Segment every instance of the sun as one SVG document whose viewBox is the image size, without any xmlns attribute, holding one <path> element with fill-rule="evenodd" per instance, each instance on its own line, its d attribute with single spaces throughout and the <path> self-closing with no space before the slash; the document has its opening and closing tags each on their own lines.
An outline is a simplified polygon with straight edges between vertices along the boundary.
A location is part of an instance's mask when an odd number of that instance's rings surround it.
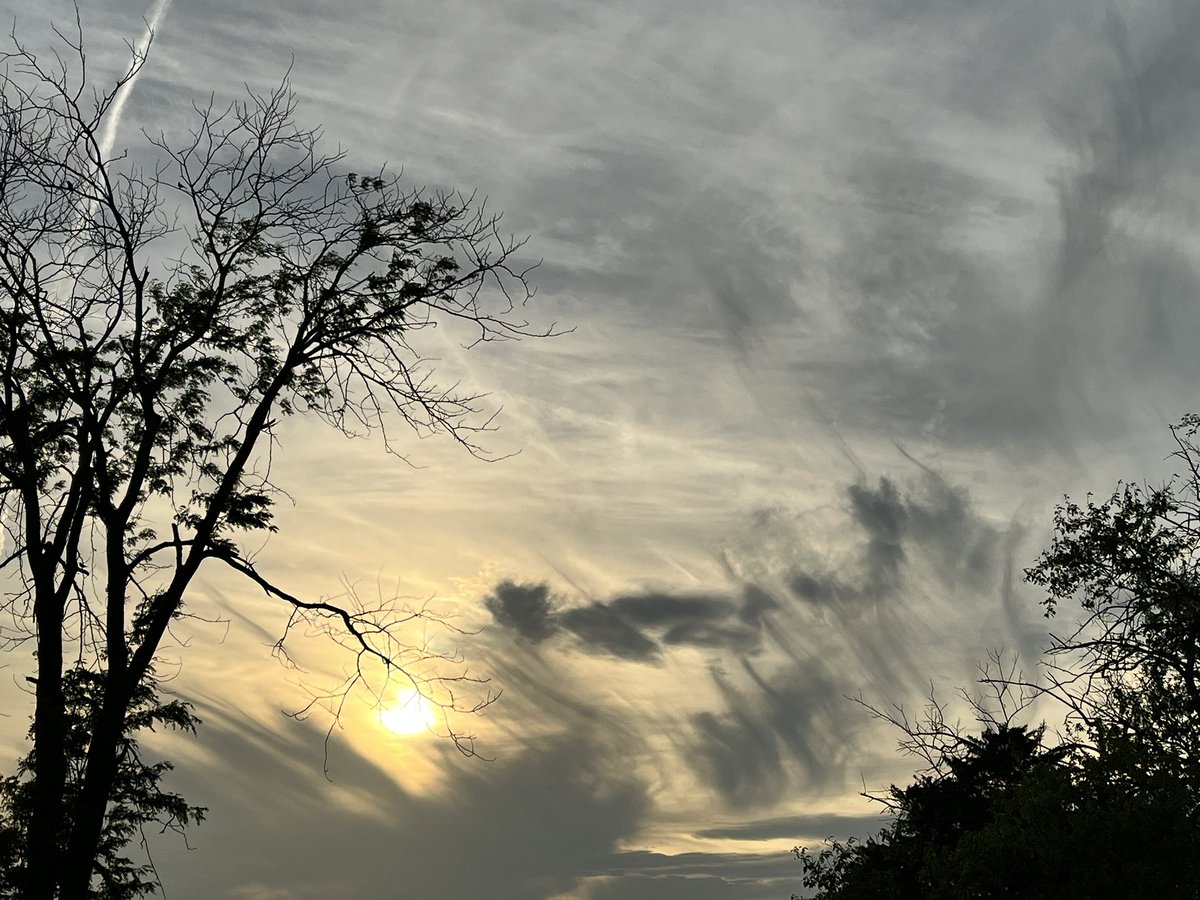
<svg viewBox="0 0 1200 900">
<path fill-rule="evenodd" d="M 398 693 L 394 703 L 381 709 L 379 716 L 380 722 L 388 729 L 396 734 L 413 735 L 430 730 L 436 723 L 436 712 L 432 704 L 415 689 L 409 688 Z"/>
</svg>

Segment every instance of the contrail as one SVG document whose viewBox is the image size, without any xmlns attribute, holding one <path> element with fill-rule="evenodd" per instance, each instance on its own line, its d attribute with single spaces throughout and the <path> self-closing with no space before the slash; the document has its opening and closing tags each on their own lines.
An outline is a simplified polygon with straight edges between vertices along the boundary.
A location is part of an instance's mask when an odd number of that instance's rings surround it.
<svg viewBox="0 0 1200 900">
<path fill-rule="evenodd" d="M 140 70 L 132 75 L 120 88 L 111 106 L 105 115 L 98 142 L 101 160 L 107 159 L 113 151 L 122 114 L 134 86 L 140 74 Z M 171 0 L 156 0 L 145 18 L 146 24 L 146 31 L 134 50 L 134 66 L 140 60 L 144 59 L 154 34 L 169 9 Z"/>
</svg>

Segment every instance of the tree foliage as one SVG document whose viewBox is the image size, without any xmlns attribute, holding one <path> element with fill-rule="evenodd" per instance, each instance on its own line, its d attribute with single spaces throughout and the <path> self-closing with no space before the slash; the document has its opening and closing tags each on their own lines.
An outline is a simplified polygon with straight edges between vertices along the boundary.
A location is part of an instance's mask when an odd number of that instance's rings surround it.
<svg viewBox="0 0 1200 900">
<path fill-rule="evenodd" d="M 1192 898 L 1200 896 L 1200 824 L 1194 803 L 1165 772 L 1147 773 L 1135 748 L 1106 742 L 1098 753 L 1060 744 L 1046 746 L 1044 728 L 1004 725 L 962 738 L 955 750 L 943 750 L 937 769 L 920 774 L 908 787 L 893 786 L 882 799 L 895 819 L 866 841 L 830 841 L 818 851 L 796 848 L 803 865 L 803 885 L 825 900 L 898 900 L 915 897 L 942 900 L 975 898 L 1027 898 L 1031 900 L 1099 900 L 1145 896 Z"/>
<path fill-rule="evenodd" d="M 36 661 L 32 754 L 6 794 L 9 811 L 19 811 L 22 896 L 34 900 L 106 896 L 103 866 L 145 813 L 191 819 L 154 792 L 161 769 L 128 767 L 139 715 L 179 714 L 180 707 L 154 705 L 154 663 L 172 626 L 197 602 L 189 589 L 201 566 L 224 566 L 281 603 L 291 618 L 331 638 L 350 652 L 347 691 L 374 669 L 407 680 L 446 710 L 474 706 L 453 689 L 468 673 L 435 669 L 438 653 L 409 639 L 409 623 L 431 617 L 428 608 L 293 594 L 259 570 L 245 548 L 247 538 L 275 530 L 272 461 L 281 416 L 316 418 L 348 436 L 379 432 L 388 451 L 399 453 L 399 426 L 422 435 L 441 432 L 480 456 L 479 436 L 493 427 L 477 396 L 439 382 L 421 351 L 421 333 L 442 321 L 466 325 L 477 343 L 533 333 L 519 314 L 529 292 L 525 272 L 512 264 L 521 247 L 472 196 L 412 188 L 384 170 L 366 176 L 349 171 L 343 153 L 323 151 L 319 133 L 296 124 L 294 98 L 287 86 L 228 104 L 196 106 L 191 130 L 181 138 L 149 134 L 135 154 L 113 153 L 106 131 L 146 57 L 138 53 L 126 75 L 107 87 L 89 83 L 81 33 L 77 27 L 45 61 L 15 40 L 0 69 L 0 512 L 6 644 L 31 648 Z M 144 790 L 128 815 L 120 813 L 122 784 Z M 472 746 L 447 720 L 447 729 L 466 753 Z M 131 872 L 125 882 L 134 891 L 145 873 Z"/>
<path fill-rule="evenodd" d="M 193 733 L 199 722 L 186 702 L 176 699 L 163 703 L 149 682 L 137 687 L 121 730 L 116 775 L 110 790 L 108 807 L 94 866 L 96 878 L 92 893 L 99 900 L 132 900 L 152 893 L 160 886 L 146 843 L 145 829 L 182 831 L 187 825 L 203 820 L 206 809 L 188 804 L 181 795 L 163 789 L 162 778 L 173 767 L 168 761 L 145 762 L 139 740 L 143 733 L 162 727 Z M 91 735 L 91 723 L 104 697 L 103 675 L 78 666 L 64 673 L 63 685 L 65 704 L 67 777 L 63 792 L 67 814 L 60 826 L 59 844 L 64 843 L 73 825 L 70 816 L 82 786 Z M 27 833 L 23 825 L 30 817 L 34 806 L 32 784 L 27 776 L 35 769 L 32 751 L 21 760 L 17 774 L 0 779 L 0 897 L 18 897 L 25 878 L 28 856 Z M 132 859 L 127 848 L 135 840 L 141 844 L 146 859 Z"/>
<path fill-rule="evenodd" d="M 1176 446 L 1173 456 L 1182 472 L 1158 488 L 1123 483 L 1105 502 L 1088 497 L 1082 505 L 1068 500 L 1056 510 L 1053 542 L 1026 574 L 1030 582 L 1047 590 L 1044 606 L 1051 617 L 1064 602 L 1076 605 L 1082 615 L 1067 634 L 1052 634 L 1048 654 L 1049 692 L 1067 706 L 1074 720 L 1089 730 L 1125 734 L 1129 740 L 1158 749 L 1161 763 L 1189 782 L 1193 790 L 1200 790 L 1200 450 L 1195 443 L 1200 417 L 1188 416 L 1173 430 Z"/>
</svg>

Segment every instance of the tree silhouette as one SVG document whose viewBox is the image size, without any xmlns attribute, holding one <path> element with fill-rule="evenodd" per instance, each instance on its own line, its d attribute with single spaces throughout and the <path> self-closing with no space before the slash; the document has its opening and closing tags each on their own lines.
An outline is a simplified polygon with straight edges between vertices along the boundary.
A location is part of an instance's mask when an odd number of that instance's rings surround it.
<svg viewBox="0 0 1200 900">
<path fill-rule="evenodd" d="M 921 723 L 871 710 L 902 728 L 904 748 L 921 756 L 931 767 L 906 788 L 893 787 L 881 798 L 896 819 L 868 841 L 830 842 L 817 853 L 798 848 L 806 886 L 829 900 L 893 897 L 1200 898 L 1200 472 L 1200 417 L 1191 415 L 1172 430 L 1179 472 L 1162 487 L 1121 484 L 1107 500 L 1064 501 L 1055 511 L 1053 540 L 1025 577 L 1047 592 L 1043 604 L 1048 618 L 1070 605 L 1077 613 L 1067 632 L 1051 634 L 1041 681 L 1027 681 L 1002 667 L 981 680 L 1000 697 L 1018 695 L 1017 712 L 1031 696 L 1052 697 L 1065 709 L 1064 740 L 1049 748 L 1043 744 L 1044 730 L 982 720 L 984 731 L 974 738 L 948 726 L 937 705 Z"/>
<path fill-rule="evenodd" d="M 202 565 L 226 566 L 284 605 L 292 618 L 328 635 L 354 655 L 347 691 L 374 666 L 431 694 L 430 679 L 463 680 L 466 672 L 428 675 L 413 666 L 437 654 L 406 642 L 404 626 L 430 612 L 393 602 L 301 597 L 270 580 L 242 549 L 245 535 L 274 531 L 271 462 L 281 416 L 317 418 L 346 435 L 381 433 L 387 450 L 397 454 L 398 428 L 448 435 L 473 454 L 484 455 L 477 440 L 494 425 L 474 395 L 440 384 L 420 352 L 419 333 L 441 321 L 466 322 L 479 342 L 534 334 L 518 312 L 531 293 L 513 261 L 520 247 L 471 196 L 409 188 L 385 171 L 363 176 L 346 170 L 343 153 L 322 151 L 318 132 L 296 125 L 294 97 L 287 86 L 222 107 L 201 104 L 184 139 L 147 134 L 140 165 L 108 148 L 101 132 L 146 58 L 137 51 L 126 75 L 104 88 L 88 83 L 79 21 L 46 63 L 14 39 L 0 75 L 0 497 L 9 647 L 31 642 L 36 658 L 33 748 L 23 778 L 7 787 L 9 809 L 20 809 L 21 896 L 33 900 L 104 896 L 105 841 L 123 836 L 117 795 L 122 779 L 154 775 L 127 765 L 141 704 L 154 695 L 154 662 L 168 629 L 185 612 L 190 586 Z M 448 691 L 432 698 L 448 707 L 472 706 Z M 471 752 L 470 737 L 451 731 L 463 751 Z M 90 693 L 83 708 L 73 693 L 83 684 Z"/>
<path fill-rule="evenodd" d="M 1159 760 L 1200 796 L 1200 450 L 1195 443 L 1200 417 L 1192 415 L 1171 430 L 1177 445 L 1173 455 L 1183 474 L 1158 487 L 1122 484 L 1104 503 L 1088 497 L 1082 505 L 1068 500 L 1056 509 L 1054 541 L 1025 576 L 1048 593 L 1043 603 L 1049 617 L 1063 604 L 1077 605 L 1082 615 L 1066 635 L 1053 634 L 1048 648 L 1050 685 L 1044 689 L 1067 706 L 1074 721 L 1087 730 L 1104 732 L 1156 750 Z"/>
<path fill-rule="evenodd" d="M 116 773 L 109 794 L 109 806 L 94 865 L 96 880 L 91 894 L 99 900 L 130 900 L 153 893 L 160 885 L 152 862 L 134 862 L 126 853 L 127 844 L 138 838 L 145 847 L 145 826 L 177 831 L 204 818 L 205 809 L 188 805 L 180 795 L 161 789 L 161 779 L 173 767 L 167 762 L 146 763 L 136 740 L 141 732 L 161 727 L 194 732 L 199 722 L 185 702 L 173 700 L 162 704 L 150 682 L 138 686 L 127 711 L 118 748 Z M 103 675 L 80 667 L 64 672 L 63 687 L 65 706 L 67 775 L 64 787 L 66 813 L 60 827 L 60 844 L 72 829 L 73 798 L 80 792 L 91 738 L 91 721 L 104 696 Z M 32 814 L 33 785 L 25 776 L 34 769 L 32 752 L 21 761 L 18 774 L 0 780 L 0 897 L 18 897 L 25 878 L 28 853 L 26 823 Z"/>
<path fill-rule="evenodd" d="M 963 735 L 955 747 L 937 750 L 937 766 L 905 787 L 892 786 L 880 799 L 895 819 L 867 841 L 829 841 L 817 852 L 795 848 L 803 866 L 803 884 L 825 900 L 898 900 L 915 897 L 937 900 L 972 898 L 1027 898 L 1031 900 L 1100 900 L 1149 896 L 1179 899 L 1200 897 L 1200 841 L 1195 803 L 1166 773 L 1149 774 L 1133 747 L 1103 741 L 1098 751 L 1062 744 L 1046 746 L 1044 728 L 989 724 L 977 735 Z"/>
</svg>

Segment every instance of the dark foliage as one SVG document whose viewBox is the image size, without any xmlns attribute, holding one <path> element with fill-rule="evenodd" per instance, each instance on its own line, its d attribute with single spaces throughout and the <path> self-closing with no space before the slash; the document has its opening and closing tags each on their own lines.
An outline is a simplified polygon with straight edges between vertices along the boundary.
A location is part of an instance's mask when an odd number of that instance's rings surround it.
<svg viewBox="0 0 1200 900">
<path fill-rule="evenodd" d="M 1084 753 L 1074 748 L 1044 746 L 1042 730 L 1016 726 L 984 731 L 977 737 L 965 737 L 959 749 L 942 757 L 940 770 L 922 775 L 907 787 L 892 787 L 884 798 L 896 819 L 867 841 L 829 841 L 819 852 L 796 848 L 803 865 L 804 885 L 826 900 L 963 900 L 967 898 L 1027 898 L 1031 900 L 1097 900 L 1140 897 L 1191 898 L 1200 896 L 1200 822 L 1190 798 L 1170 779 L 1143 773 L 1140 754 L 1126 743 L 1105 742 L 1101 753 Z"/>
<path fill-rule="evenodd" d="M 1026 574 L 1029 581 L 1048 591 L 1044 604 L 1049 617 L 1064 603 L 1075 603 L 1083 616 L 1066 636 L 1052 635 L 1048 653 L 1049 691 L 1069 708 L 1071 719 L 1086 729 L 1123 733 L 1143 746 L 1159 748 L 1158 761 L 1175 777 L 1187 779 L 1193 792 L 1200 790 L 1200 452 L 1195 443 L 1200 418 L 1191 415 L 1173 430 L 1181 473 L 1161 488 L 1122 484 L 1106 501 L 1066 502 L 1056 510 L 1054 541 Z"/>
<path fill-rule="evenodd" d="M 135 861 L 128 853 L 129 845 L 140 840 L 144 846 L 145 829 L 180 831 L 191 823 L 202 821 L 206 810 L 189 804 L 180 795 L 162 789 L 162 777 L 173 768 L 167 761 L 148 763 L 142 757 L 137 739 L 160 726 L 193 733 L 199 722 L 188 704 L 177 699 L 163 703 L 149 686 L 142 685 L 131 702 L 119 746 L 119 759 L 95 864 L 96 877 L 88 892 L 96 900 L 132 900 L 153 893 L 160 885 L 150 857 Z M 24 886 L 27 857 L 25 823 L 33 810 L 32 774 L 34 761 L 32 751 L 20 762 L 17 775 L 0 779 L 0 897 L 19 897 Z M 68 810 L 73 808 L 82 783 L 94 716 L 98 714 L 103 696 L 102 676 L 78 667 L 64 674 L 64 693 L 66 700 L 68 773 L 65 789 Z M 72 824 L 68 817 L 60 826 L 59 846 L 65 846 Z"/>
<path fill-rule="evenodd" d="M 875 712 L 905 730 L 904 748 L 923 757 L 931 767 L 906 788 L 893 787 L 881 798 L 895 817 L 892 823 L 865 841 L 829 841 L 817 852 L 798 847 L 805 887 L 826 900 L 875 900 L 879 898 L 1052 898 L 1056 900 L 1153 897 L 1168 900 L 1200 897 L 1200 450 L 1195 443 L 1200 417 L 1189 416 L 1173 430 L 1180 473 L 1160 488 L 1123 484 L 1105 501 L 1065 502 L 1056 510 L 1053 542 L 1026 573 L 1027 581 L 1044 589 L 1047 618 L 1069 604 L 1078 609 L 1077 621 L 1066 634 L 1051 634 L 1042 682 L 1025 682 L 1010 671 L 983 680 L 995 691 L 1055 698 L 1066 710 L 1063 732 L 1070 740 L 1046 746 L 1044 729 L 989 722 L 977 738 L 949 731 L 935 705 L 932 730 Z"/>
</svg>

